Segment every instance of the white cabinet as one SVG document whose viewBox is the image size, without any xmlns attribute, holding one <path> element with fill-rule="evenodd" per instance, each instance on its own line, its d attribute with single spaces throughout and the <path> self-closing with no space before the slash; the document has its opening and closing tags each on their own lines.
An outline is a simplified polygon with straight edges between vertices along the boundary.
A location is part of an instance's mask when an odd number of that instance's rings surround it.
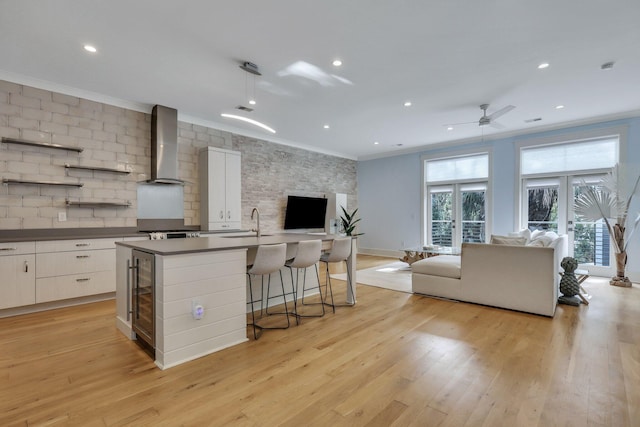
<svg viewBox="0 0 640 427">
<path fill-rule="evenodd" d="M 0 243 L 0 309 L 29 305 L 35 303 L 35 242 L 17 242 L 15 243 Z"/>
<path fill-rule="evenodd" d="M 199 154 L 199 167 L 201 200 L 200 204 L 201 230 L 228 230 L 241 228 L 241 153 L 210 147 L 201 150 Z"/>
<path fill-rule="evenodd" d="M 40 303 L 107 293 L 115 291 L 115 241 L 120 239 L 108 238 L 106 239 L 94 239 L 43 241 L 36 242 L 36 263 L 35 302 Z"/>
</svg>

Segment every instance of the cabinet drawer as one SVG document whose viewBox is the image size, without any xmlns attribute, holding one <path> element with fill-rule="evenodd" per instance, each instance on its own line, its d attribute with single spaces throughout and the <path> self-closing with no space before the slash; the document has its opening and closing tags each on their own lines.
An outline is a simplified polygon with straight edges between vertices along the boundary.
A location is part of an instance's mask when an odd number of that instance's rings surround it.
<svg viewBox="0 0 640 427">
<path fill-rule="evenodd" d="M 8 243 L 0 243 L 0 256 L 5 256 L 27 254 L 31 254 L 35 253 L 35 242 L 12 242 Z"/>
<path fill-rule="evenodd" d="M 123 238 L 106 238 L 104 239 L 86 239 L 66 240 L 40 241 L 36 242 L 36 252 L 39 253 L 53 252 L 72 251 L 84 250 L 103 249 L 115 249 L 115 241 L 121 241 Z"/>
<path fill-rule="evenodd" d="M 103 271 L 115 271 L 115 249 L 104 249 L 102 250 L 90 250 L 66 252 L 42 253 L 36 255 L 36 277 L 38 278 L 83 273 L 87 273 Z"/>
<path fill-rule="evenodd" d="M 111 292 L 115 292 L 115 268 L 114 270 L 83 274 L 42 278 L 36 279 L 35 293 L 36 303 L 52 301 L 86 296 Z"/>
<path fill-rule="evenodd" d="M 0 309 L 35 304 L 35 255 L 30 254 L 28 255 L 21 255 L 0 257 L 0 274 L 2 278 L 0 281 Z"/>
<path fill-rule="evenodd" d="M 241 228 L 241 222 L 239 221 L 237 222 L 209 222 L 208 225 L 208 230 L 210 231 L 221 230 L 240 230 Z"/>
</svg>

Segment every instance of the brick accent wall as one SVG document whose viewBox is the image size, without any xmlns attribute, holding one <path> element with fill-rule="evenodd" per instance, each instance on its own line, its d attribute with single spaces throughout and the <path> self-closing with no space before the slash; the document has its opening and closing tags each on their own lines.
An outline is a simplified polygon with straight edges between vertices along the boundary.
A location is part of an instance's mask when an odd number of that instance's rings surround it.
<svg viewBox="0 0 640 427">
<path fill-rule="evenodd" d="M 0 80 L 0 136 L 80 147 L 85 149 L 80 153 L 0 143 L 0 174 L 1 178 L 50 181 L 81 182 L 85 185 L 81 188 L 28 185 L 0 185 L 0 229 L 69 228 L 92 227 L 135 227 L 137 222 L 137 182 L 147 179 L 150 173 L 150 114 L 143 113 L 75 97 Z M 243 227 L 251 228 L 250 211 L 253 206 L 258 206 L 262 212 L 261 225 L 265 231 L 282 230 L 287 194 L 319 196 L 333 192 L 347 193 L 350 208 L 357 206 L 356 162 L 350 160 L 241 136 L 191 123 L 179 122 L 178 137 L 179 178 L 191 183 L 184 187 L 185 225 L 199 225 L 199 190 L 197 162 L 199 148 L 213 146 L 242 152 L 242 193 Z M 130 202 L 131 208 L 88 208 L 66 207 L 66 199 L 73 201 Z M 105 172 L 64 169 L 65 163 L 130 170 L 132 174 L 124 175 Z M 58 221 L 58 212 L 66 212 L 67 221 Z"/>
<path fill-rule="evenodd" d="M 242 152 L 242 224 L 248 228 L 254 227 L 249 215 L 253 207 L 258 207 L 261 213 L 261 229 L 267 232 L 279 231 L 283 229 L 286 203 L 288 195 L 315 197 L 322 197 L 331 193 L 346 193 L 349 209 L 357 208 L 357 193 L 356 162 L 351 160 L 241 136 L 233 134 L 233 150 Z"/>
</svg>

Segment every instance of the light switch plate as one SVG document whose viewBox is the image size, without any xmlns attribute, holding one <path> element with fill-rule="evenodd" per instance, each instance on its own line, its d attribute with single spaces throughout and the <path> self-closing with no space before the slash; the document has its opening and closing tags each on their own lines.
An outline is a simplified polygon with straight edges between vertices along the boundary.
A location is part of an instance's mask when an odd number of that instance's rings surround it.
<svg viewBox="0 0 640 427">
<path fill-rule="evenodd" d="M 60 212 L 58 212 L 58 221 L 61 222 L 67 221 L 67 216 L 66 212 L 62 211 Z"/>
</svg>

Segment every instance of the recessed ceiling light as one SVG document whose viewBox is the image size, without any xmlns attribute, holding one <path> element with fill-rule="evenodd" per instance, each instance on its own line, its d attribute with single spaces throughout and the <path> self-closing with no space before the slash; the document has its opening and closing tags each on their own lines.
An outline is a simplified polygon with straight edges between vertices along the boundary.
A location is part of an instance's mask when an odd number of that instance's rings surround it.
<svg viewBox="0 0 640 427">
<path fill-rule="evenodd" d="M 538 69 L 544 69 L 548 67 L 549 67 L 550 64 L 545 62 L 546 63 L 542 63 L 538 65 Z"/>
<path fill-rule="evenodd" d="M 447 129 L 449 131 L 453 130 L 453 127 L 452 126 L 448 126 Z"/>
<path fill-rule="evenodd" d="M 249 102 L 249 104 L 254 105 L 256 105 L 256 101 L 254 99 L 250 99 Z"/>
<path fill-rule="evenodd" d="M 92 53 L 96 53 L 97 51 L 97 50 L 94 46 L 86 44 L 86 45 L 83 46 L 85 50 Z"/>
<path fill-rule="evenodd" d="M 330 127 L 330 125 L 326 124 L 322 127 L 325 129 L 329 129 Z"/>
<path fill-rule="evenodd" d="M 557 109 L 563 109 L 566 107 L 563 105 L 558 105 L 554 108 Z"/>
<path fill-rule="evenodd" d="M 254 125 L 264 129 L 270 132 L 275 134 L 276 132 L 275 130 L 268 126 L 262 123 L 252 119 L 246 117 L 240 116 L 224 113 L 222 113 L 221 116 L 227 118 L 229 118 L 246 122 Z"/>
<path fill-rule="evenodd" d="M 374 145 L 379 145 L 379 142 L 375 141 L 377 142 L 374 142 Z"/>
<path fill-rule="evenodd" d="M 407 107 L 411 106 L 412 104 L 412 102 L 410 101 L 406 101 L 405 103 L 404 101 L 404 106 Z"/>
<path fill-rule="evenodd" d="M 338 67 L 342 65 L 342 61 L 339 59 L 335 59 L 332 63 L 333 66 Z"/>
</svg>

